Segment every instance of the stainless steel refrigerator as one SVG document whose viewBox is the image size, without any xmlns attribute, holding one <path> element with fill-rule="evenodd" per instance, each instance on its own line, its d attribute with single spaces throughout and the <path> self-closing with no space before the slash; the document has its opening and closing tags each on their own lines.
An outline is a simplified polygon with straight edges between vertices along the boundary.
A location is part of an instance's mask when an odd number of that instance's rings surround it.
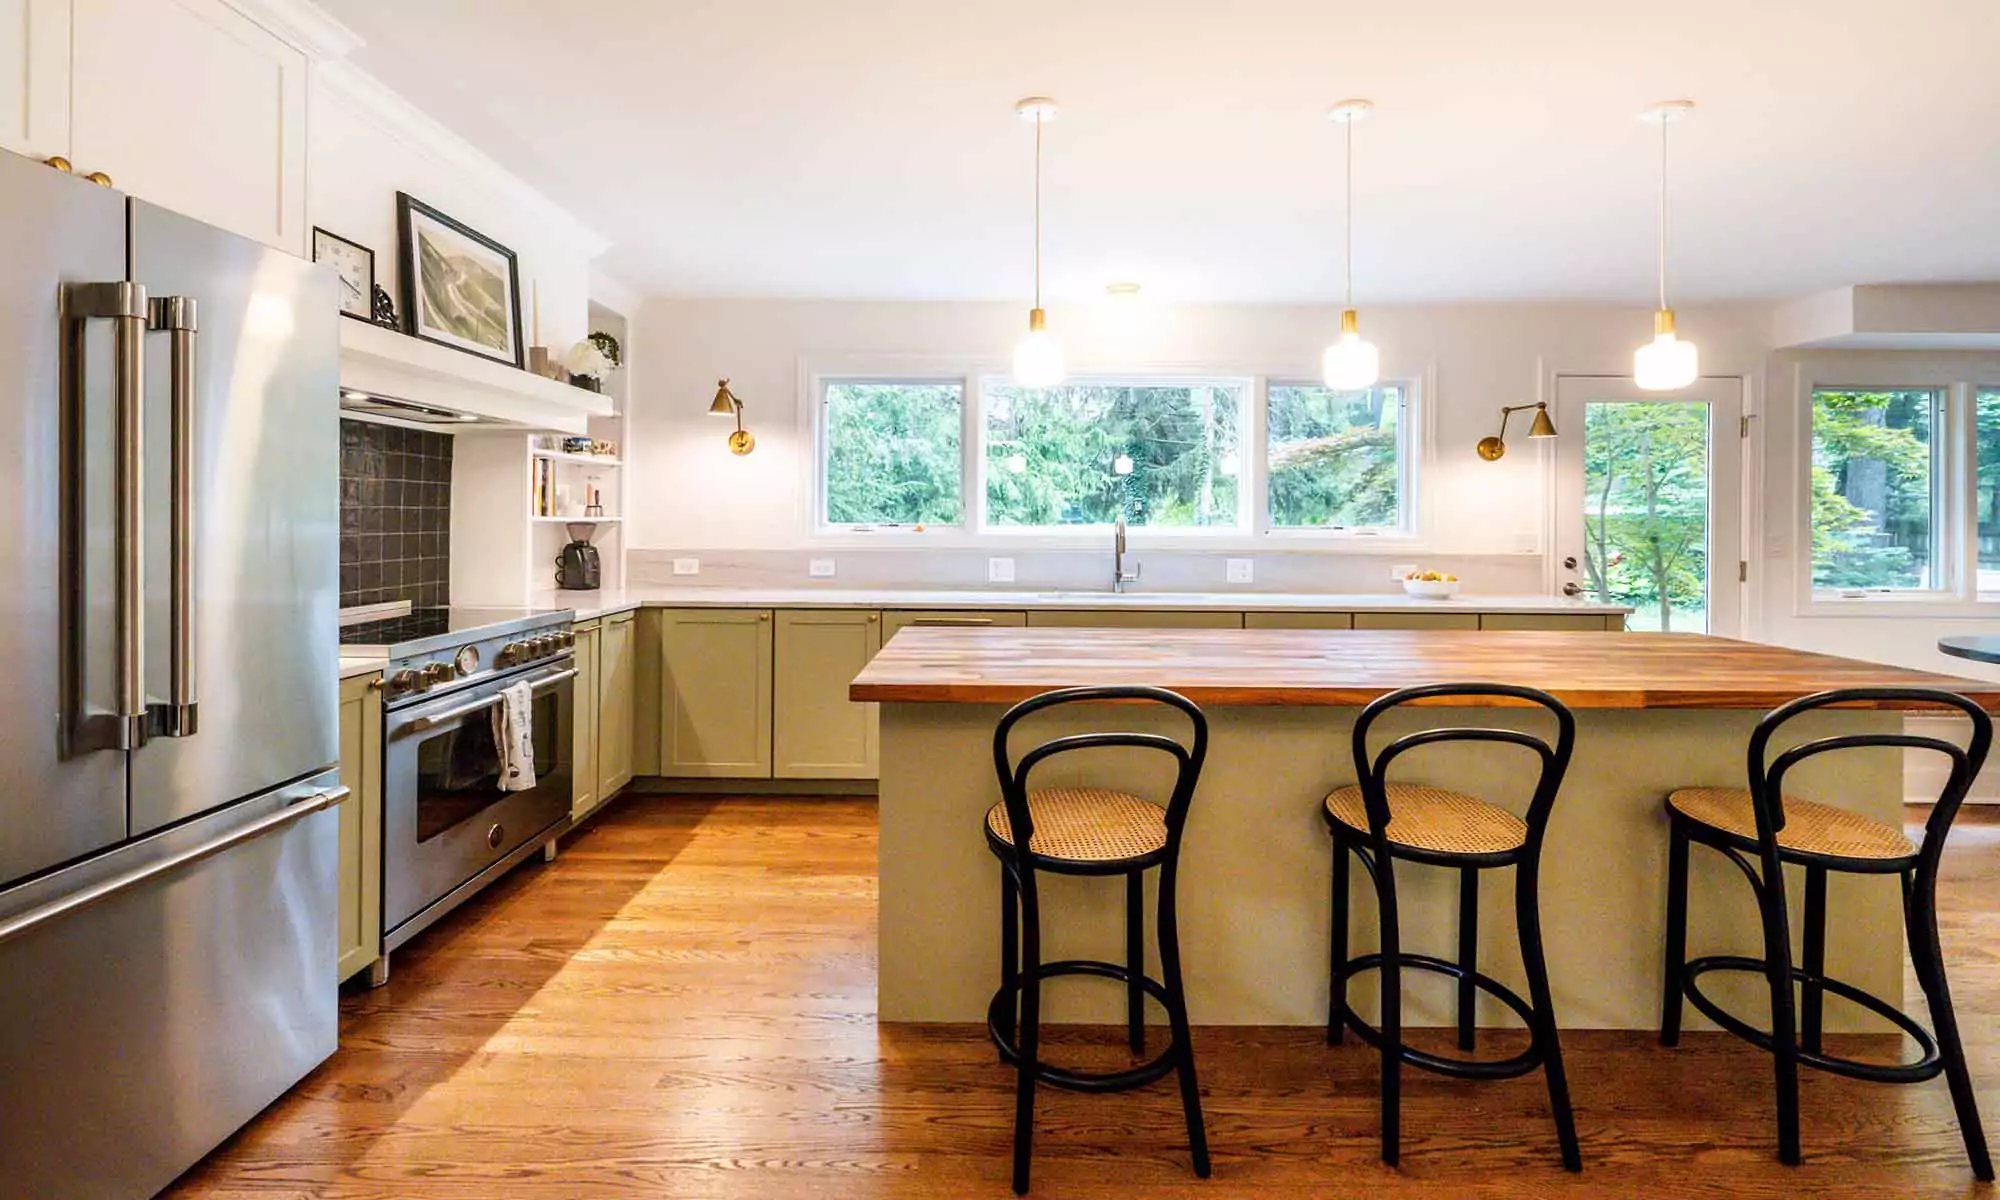
<svg viewBox="0 0 2000 1200">
<path fill-rule="evenodd" d="M 337 773 L 337 313 L 332 276 L 300 260 L 4 151 L 0 155 L 0 673 L 0 1197 L 122 1200 L 153 1195 L 325 1059 L 336 1046 Z"/>
</svg>

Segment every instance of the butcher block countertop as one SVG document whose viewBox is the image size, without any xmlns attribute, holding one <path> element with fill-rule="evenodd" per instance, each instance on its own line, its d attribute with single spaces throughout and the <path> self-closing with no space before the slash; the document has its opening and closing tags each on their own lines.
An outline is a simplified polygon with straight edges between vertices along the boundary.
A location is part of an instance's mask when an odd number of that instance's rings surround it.
<svg viewBox="0 0 2000 1200">
<path fill-rule="evenodd" d="M 1990 711 L 2000 711 L 2000 683 L 1944 676 L 1785 648 L 1691 634 L 1429 630 L 1412 631 L 1212 630 L 915 627 L 899 632 L 850 685 L 850 698 L 857 701 L 1004 704 L 1058 687 L 1113 683 L 1163 686 L 1210 705 L 1359 706 L 1395 689 L 1426 683 L 1488 681 L 1537 686 L 1576 708 L 1769 708 L 1824 689 L 1857 686 L 1931 687 L 1965 694 Z"/>
</svg>

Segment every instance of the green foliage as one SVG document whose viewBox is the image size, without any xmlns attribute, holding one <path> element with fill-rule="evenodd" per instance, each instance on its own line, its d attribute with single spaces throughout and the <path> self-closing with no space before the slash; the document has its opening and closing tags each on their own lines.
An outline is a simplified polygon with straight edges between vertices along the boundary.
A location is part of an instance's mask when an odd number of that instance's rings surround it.
<svg viewBox="0 0 2000 1200">
<path fill-rule="evenodd" d="M 1814 394 L 1812 467 L 1810 480 L 1813 585 L 1828 588 L 1919 588 L 1927 586 L 1932 543 L 1931 422 L 1937 396 L 1928 390 L 1820 390 Z"/>
<path fill-rule="evenodd" d="M 1001 384 L 988 389 L 985 440 L 987 464 L 987 522 L 994 526 L 1106 525 L 1123 513 L 1129 524 L 1163 526 L 1228 526 L 1237 522 L 1240 387 L 1225 385 L 1117 385 L 1091 384 L 1029 390 Z M 1113 467 L 1120 454 L 1133 460 L 1131 473 L 1120 476 Z"/>
<path fill-rule="evenodd" d="M 617 338 L 607 332 L 594 331 L 588 334 L 588 340 L 604 354 L 613 368 L 622 366 L 622 348 Z"/>
<path fill-rule="evenodd" d="M 1403 398 L 1401 389 L 1393 386 L 1356 392 L 1337 392 L 1322 387 L 1271 386 L 1268 390 L 1269 508 L 1273 528 L 1376 528 L 1397 526 L 1400 520 L 1399 424 Z"/>
<path fill-rule="evenodd" d="M 1591 588 L 1602 600 L 1635 606 L 1634 627 L 1673 630 L 1677 616 L 1683 629 L 1703 627 L 1708 585 L 1709 407 L 1703 402 L 1667 401 L 1640 403 L 1594 402 L 1585 407 L 1585 574 Z"/>
<path fill-rule="evenodd" d="M 956 384 L 833 383 L 826 386 L 826 520 L 832 524 L 957 524 L 961 519 L 961 435 L 962 389 Z"/>
</svg>

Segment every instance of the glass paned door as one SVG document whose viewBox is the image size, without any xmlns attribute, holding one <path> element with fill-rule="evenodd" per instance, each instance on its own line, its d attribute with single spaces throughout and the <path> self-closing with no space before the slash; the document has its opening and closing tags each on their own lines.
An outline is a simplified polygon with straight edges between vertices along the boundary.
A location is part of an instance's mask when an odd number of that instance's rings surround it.
<svg viewBox="0 0 2000 1200">
<path fill-rule="evenodd" d="M 1628 380 L 1562 376 L 1558 382 L 1558 579 L 1571 593 L 1594 601 L 1632 606 L 1629 629 L 1735 635 L 1741 631 L 1741 385 L 1735 380 L 1703 380 L 1677 393 L 1642 392 Z"/>
</svg>

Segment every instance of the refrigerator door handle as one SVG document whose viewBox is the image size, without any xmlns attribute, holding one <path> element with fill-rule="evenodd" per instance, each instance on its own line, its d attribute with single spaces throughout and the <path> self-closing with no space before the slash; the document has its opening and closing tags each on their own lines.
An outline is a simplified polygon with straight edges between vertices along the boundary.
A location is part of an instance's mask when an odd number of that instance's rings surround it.
<svg viewBox="0 0 2000 1200">
<path fill-rule="evenodd" d="M 79 415 L 83 408 L 83 324 L 94 318 L 114 321 L 114 365 L 117 497 L 116 534 L 117 658 L 115 711 L 110 714 L 86 714 L 80 691 L 82 643 L 80 599 L 67 607 L 71 628 L 65 631 L 66 652 L 71 656 L 72 695 L 64 699 L 73 728 L 69 741 L 70 751 L 129 750 L 144 744 L 147 728 L 143 665 L 143 431 L 144 337 L 150 315 L 145 287 L 140 284 L 119 282 L 64 284 L 62 310 L 73 394 L 65 399 Z"/>
<path fill-rule="evenodd" d="M 204 860 L 343 802 L 351 795 L 348 786 L 338 786 L 311 795 L 230 832 L 173 855 L 117 875 L 0 922 L 0 946 L 33 931 L 40 926 L 91 907 L 141 885 Z"/>
<path fill-rule="evenodd" d="M 168 333 L 170 358 L 171 489 L 170 671 L 168 704 L 154 706 L 152 730 L 170 737 L 191 737 L 198 731 L 195 671 L 194 520 L 195 474 L 194 466 L 195 420 L 195 341 L 197 334 L 197 304 L 192 297 L 170 296 L 150 300 L 150 328 Z"/>
</svg>

